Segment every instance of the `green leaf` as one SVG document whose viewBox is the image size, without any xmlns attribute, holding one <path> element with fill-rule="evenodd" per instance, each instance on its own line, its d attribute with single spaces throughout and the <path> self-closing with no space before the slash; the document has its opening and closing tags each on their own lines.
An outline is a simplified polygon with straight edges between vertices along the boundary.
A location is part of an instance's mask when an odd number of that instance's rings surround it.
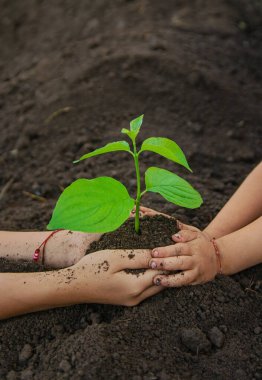
<svg viewBox="0 0 262 380">
<path fill-rule="evenodd" d="M 144 151 L 150 151 L 161 155 L 164 157 L 185 167 L 190 171 L 192 172 L 191 168 L 189 166 L 185 156 L 183 152 L 179 146 L 172 140 L 167 138 L 157 137 L 153 137 L 146 139 L 143 143 L 141 147 L 140 153 Z"/>
<path fill-rule="evenodd" d="M 85 232 L 98 233 L 110 232 L 116 229 L 128 218 L 131 211 L 134 206 L 134 199 L 130 198 L 126 187 L 118 181 L 110 177 L 97 177 L 99 178 L 89 180 L 87 179 L 78 179 L 65 189 L 58 200 L 51 219 L 47 227 L 49 230 L 60 229 L 68 229 Z"/>
<path fill-rule="evenodd" d="M 99 148 L 91 152 L 84 155 L 78 160 L 74 161 L 74 163 L 77 163 L 88 158 L 99 155 L 111 152 L 118 151 L 126 151 L 131 152 L 129 145 L 126 141 L 118 141 L 116 142 L 108 143 L 108 144 L 101 148 Z"/>
<path fill-rule="evenodd" d="M 135 132 L 131 131 L 127 130 L 129 129 L 123 128 L 121 131 L 121 133 L 128 135 L 129 138 L 133 141 L 135 140 L 136 136 Z"/>
<path fill-rule="evenodd" d="M 142 115 L 138 117 L 130 122 L 130 130 L 129 130 L 125 128 L 122 129 L 121 132 L 129 136 L 130 139 L 134 142 L 140 130 L 140 128 L 142 124 L 144 115 Z"/>
<path fill-rule="evenodd" d="M 175 174 L 170 172 L 166 170 L 155 167 L 151 167 L 146 170 L 145 176 L 146 190 L 152 192 L 161 194 L 165 199 L 177 205 L 188 208 L 196 208 L 200 206 L 203 202 L 200 194 L 185 180 Z"/>
<path fill-rule="evenodd" d="M 139 133 L 141 126 L 143 122 L 143 119 L 144 115 L 142 115 L 138 117 L 130 122 L 130 131 L 136 132 L 134 133 L 137 135 Z"/>
</svg>

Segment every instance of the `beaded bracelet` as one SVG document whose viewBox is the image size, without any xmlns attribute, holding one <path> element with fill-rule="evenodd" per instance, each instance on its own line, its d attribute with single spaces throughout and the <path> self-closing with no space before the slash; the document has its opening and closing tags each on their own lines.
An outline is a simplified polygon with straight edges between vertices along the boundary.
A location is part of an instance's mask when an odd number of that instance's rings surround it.
<svg viewBox="0 0 262 380">
<path fill-rule="evenodd" d="M 43 246 L 42 257 L 42 266 L 44 263 L 45 249 L 47 241 L 56 233 L 62 230 L 63 229 L 59 229 L 52 231 L 52 232 L 41 244 L 35 251 L 33 257 L 33 261 L 37 262 L 39 258 L 40 254 L 41 247 Z"/>
<path fill-rule="evenodd" d="M 214 249 L 217 259 L 219 268 L 218 273 L 218 274 L 222 274 L 222 270 L 221 257 L 219 249 L 215 238 L 213 238 L 212 237 L 211 242 L 213 245 Z"/>
</svg>

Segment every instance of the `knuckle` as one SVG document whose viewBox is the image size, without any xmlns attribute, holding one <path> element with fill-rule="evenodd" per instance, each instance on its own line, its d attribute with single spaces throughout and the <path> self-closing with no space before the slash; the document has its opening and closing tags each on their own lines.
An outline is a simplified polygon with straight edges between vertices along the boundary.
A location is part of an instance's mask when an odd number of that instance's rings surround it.
<svg viewBox="0 0 262 380">
<path fill-rule="evenodd" d="M 173 287 L 177 285 L 175 285 L 176 283 L 176 279 L 177 281 L 176 275 L 170 275 L 172 276 L 167 276 L 165 279 L 165 286 L 169 287 Z"/>
<path fill-rule="evenodd" d="M 177 263 L 179 266 L 183 266 L 184 260 L 181 256 L 177 256 Z"/>
<path fill-rule="evenodd" d="M 182 253 L 183 249 L 183 246 L 181 244 L 177 244 L 175 247 L 174 253 L 178 255 Z"/>
<path fill-rule="evenodd" d="M 167 269 L 168 265 L 168 260 L 162 259 L 164 260 L 159 260 L 158 263 L 158 268 L 163 269 Z"/>
</svg>

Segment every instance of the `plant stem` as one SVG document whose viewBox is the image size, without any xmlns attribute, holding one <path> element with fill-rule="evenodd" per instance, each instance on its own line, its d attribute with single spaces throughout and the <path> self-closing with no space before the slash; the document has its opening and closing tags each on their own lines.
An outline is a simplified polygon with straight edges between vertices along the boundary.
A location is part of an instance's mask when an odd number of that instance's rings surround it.
<svg viewBox="0 0 262 380">
<path fill-rule="evenodd" d="M 137 142 L 133 141 L 134 153 L 134 158 L 136 174 L 137 182 L 137 188 L 136 205 L 135 225 L 135 229 L 136 233 L 139 233 L 140 231 L 139 211 L 140 206 L 141 192 L 141 186 L 140 171 L 139 164 L 138 155 L 136 147 L 136 143 Z"/>
</svg>

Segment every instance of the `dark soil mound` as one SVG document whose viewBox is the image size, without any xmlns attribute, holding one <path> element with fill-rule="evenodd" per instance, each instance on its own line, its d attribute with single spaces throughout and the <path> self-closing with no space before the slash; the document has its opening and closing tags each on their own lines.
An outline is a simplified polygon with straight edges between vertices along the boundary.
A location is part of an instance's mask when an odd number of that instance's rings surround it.
<svg viewBox="0 0 262 380">
<path fill-rule="evenodd" d="M 14 378 L 19 373 L 20 378 L 60 378 L 101 379 L 112 378 L 179 379 L 218 378 L 225 379 L 234 372 L 246 379 L 251 372 L 258 371 L 261 349 L 259 345 L 261 329 L 260 324 L 261 319 L 260 306 L 262 293 L 258 288 L 261 270 L 254 268 L 249 271 L 249 276 L 239 275 L 234 279 L 220 277 L 211 283 L 205 285 L 179 289 L 169 289 L 136 307 L 130 309 L 117 306 L 93 305 L 84 305 L 44 312 L 17 318 L 1 323 L 1 366 L 3 375 L 9 370 L 7 378 Z M 158 245 L 172 245 L 171 235 L 175 230 L 175 221 L 161 217 L 144 219 L 141 224 L 142 235 L 134 234 L 134 221 L 130 220 L 117 231 L 103 236 L 100 242 L 93 244 L 90 251 L 111 248 L 152 248 Z M 19 270 L 35 270 L 32 264 L 23 263 Z M 134 271 L 133 275 L 143 276 L 143 272 Z M 12 270 L 16 270 L 19 265 L 13 265 Z M 248 279 L 252 273 L 252 284 Z"/>
<path fill-rule="evenodd" d="M 261 159 L 261 76 L 262 58 L 261 39 L 262 9 L 260 1 L 206 0 L 170 1 L 148 0 L 117 0 L 110 2 L 105 0 L 55 1 L 49 3 L 35 0 L 13 1 L 0 0 L 0 121 L 0 229 L 13 230 L 45 228 L 56 200 L 62 189 L 77 178 L 107 175 L 123 180 L 132 195 L 135 191 L 133 162 L 123 152 L 93 159 L 75 166 L 71 162 L 87 151 L 119 138 L 119 132 L 134 117 L 146 113 L 141 137 L 164 136 L 174 139 L 184 150 L 195 173 L 186 174 L 183 169 L 152 154 L 143 152 L 141 170 L 153 165 L 176 171 L 191 182 L 203 195 L 204 205 L 198 210 L 190 211 L 173 207 L 157 196 L 145 197 L 144 204 L 169 213 L 202 228 L 208 223 L 248 173 Z M 112 306 L 83 305 L 24 316 L 0 322 L 0 379 L 146 379 L 258 379 L 262 378 L 261 357 L 261 267 L 257 267 L 230 278 L 223 277 L 203 286 L 169 290 L 132 309 Z M 168 244 L 173 224 L 163 225 L 164 231 L 157 231 L 147 244 L 157 244 L 159 236 L 166 236 L 162 244 Z M 1 261 L 1 270 L 34 270 L 31 264 L 15 265 Z M 124 235 L 117 244 L 127 244 Z"/>
</svg>

